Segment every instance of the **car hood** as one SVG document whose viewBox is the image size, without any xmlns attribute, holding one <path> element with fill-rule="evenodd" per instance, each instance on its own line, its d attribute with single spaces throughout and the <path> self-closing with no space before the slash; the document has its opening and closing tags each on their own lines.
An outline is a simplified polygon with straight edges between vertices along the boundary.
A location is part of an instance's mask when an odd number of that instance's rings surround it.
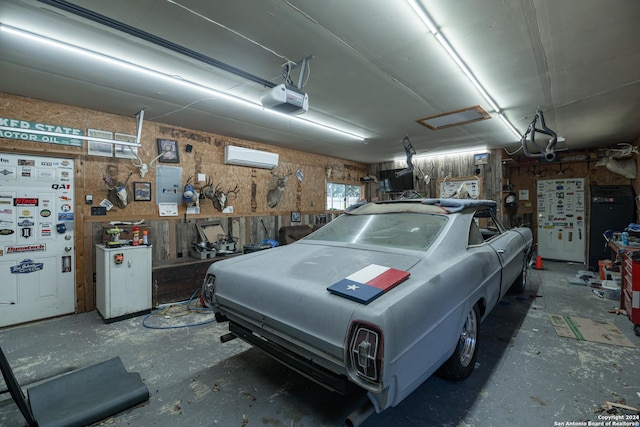
<svg viewBox="0 0 640 427">
<path fill-rule="evenodd" d="M 304 348 L 311 345 L 312 351 L 320 351 L 342 360 L 344 343 L 353 312 L 364 305 L 330 293 L 327 287 L 370 264 L 376 264 L 408 271 L 422 258 L 408 251 L 394 251 L 338 245 L 331 245 L 300 241 L 293 244 L 266 250 L 215 263 L 210 269 L 216 276 L 216 297 L 218 308 L 231 319 L 245 324 L 249 323 L 254 331 L 277 335 Z M 375 310 L 383 310 L 385 294 L 365 306 Z M 388 292 L 397 292 L 401 285 Z"/>
</svg>

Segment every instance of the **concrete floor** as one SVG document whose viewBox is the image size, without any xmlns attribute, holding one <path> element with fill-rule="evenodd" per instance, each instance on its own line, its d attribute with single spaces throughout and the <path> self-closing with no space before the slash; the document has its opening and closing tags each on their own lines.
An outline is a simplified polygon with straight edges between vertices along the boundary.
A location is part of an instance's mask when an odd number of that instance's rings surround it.
<svg viewBox="0 0 640 427">
<path fill-rule="evenodd" d="M 129 370 L 140 372 L 152 395 L 147 403 L 101 422 L 100 426 L 299 426 L 342 426 L 346 416 L 364 400 L 364 395 L 356 390 L 344 397 L 334 394 L 288 370 L 259 351 L 237 340 L 222 344 L 218 338 L 226 332 L 226 325 L 215 323 L 184 328 L 150 329 L 143 326 L 141 317 L 105 325 L 97 313 L 91 312 L 0 330 L 0 341 L 20 383 L 25 385 L 119 355 Z M 480 353 L 474 374 L 463 382 L 454 384 L 433 376 L 399 405 L 367 419 L 362 427 L 392 426 L 495 426 L 518 425 L 554 426 L 598 420 L 606 401 L 640 407 L 640 353 L 637 349 L 558 337 L 549 320 L 548 314 L 568 315 L 613 322 L 637 347 L 640 343 L 628 318 L 607 312 L 618 305 L 618 301 L 596 297 L 588 287 L 569 284 L 566 279 L 585 266 L 544 261 L 544 270 L 532 270 L 532 284 L 522 296 L 508 295 L 481 325 Z M 24 421 L 7 393 L 0 395 L 0 426 L 23 426 Z M 150 323 L 172 325 L 207 320 L 209 314 L 194 318 L 149 319 Z"/>
</svg>

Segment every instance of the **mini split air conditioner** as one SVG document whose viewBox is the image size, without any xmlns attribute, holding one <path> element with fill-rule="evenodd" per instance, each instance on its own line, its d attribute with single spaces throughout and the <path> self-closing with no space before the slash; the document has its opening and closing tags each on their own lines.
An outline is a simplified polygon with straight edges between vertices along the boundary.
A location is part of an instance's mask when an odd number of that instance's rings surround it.
<svg viewBox="0 0 640 427">
<path fill-rule="evenodd" d="M 308 111 L 308 95 L 297 88 L 285 84 L 281 84 L 272 88 L 268 92 L 261 96 L 261 102 L 264 107 L 287 114 L 300 114 Z"/>
<path fill-rule="evenodd" d="M 229 164 L 259 168 L 272 169 L 278 166 L 279 154 L 267 152 L 228 145 L 225 148 L 225 164 Z"/>
</svg>

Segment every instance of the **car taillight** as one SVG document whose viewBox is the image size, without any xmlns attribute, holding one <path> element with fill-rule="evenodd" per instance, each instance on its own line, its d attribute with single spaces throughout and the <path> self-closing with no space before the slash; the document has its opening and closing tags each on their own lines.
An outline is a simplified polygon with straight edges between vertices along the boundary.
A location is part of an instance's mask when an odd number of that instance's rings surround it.
<svg viewBox="0 0 640 427">
<path fill-rule="evenodd" d="M 351 336 L 349 342 L 349 353 L 351 365 L 360 377 L 364 378 L 371 381 L 378 382 L 381 377 L 383 354 L 383 337 L 380 330 L 372 325 L 357 323 L 352 329 Z"/>
<path fill-rule="evenodd" d="M 215 295 L 215 282 L 216 278 L 215 275 L 208 274 L 205 278 L 202 288 L 201 295 L 201 299 L 204 304 L 208 307 L 212 307 L 214 303 Z"/>
</svg>

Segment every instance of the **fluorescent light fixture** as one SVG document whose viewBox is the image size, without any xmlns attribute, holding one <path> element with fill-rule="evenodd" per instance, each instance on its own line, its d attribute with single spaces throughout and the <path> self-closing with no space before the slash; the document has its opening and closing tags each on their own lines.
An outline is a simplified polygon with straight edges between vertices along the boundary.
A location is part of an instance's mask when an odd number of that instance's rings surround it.
<svg viewBox="0 0 640 427">
<path fill-rule="evenodd" d="M 412 159 L 414 160 L 435 157 L 439 157 L 452 155 L 467 154 L 472 154 L 485 153 L 490 150 L 486 146 L 477 146 L 479 147 L 465 148 L 457 150 L 440 151 L 419 155 L 414 155 Z M 406 156 L 401 157 L 393 158 L 393 161 L 400 162 L 406 161 Z"/>
<path fill-rule="evenodd" d="M 337 127 L 325 124 L 305 118 L 295 117 L 272 110 L 266 109 L 259 103 L 225 93 L 198 83 L 183 79 L 178 76 L 169 75 L 146 67 L 84 48 L 21 29 L 1 24 L 0 31 L 25 38 L 36 42 L 72 52 L 99 61 L 104 62 L 143 74 L 163 79 L 173 84 L 178 84 L 183 85 L 192 89 L 195 88 L 207 94 L 222 98 L 229 101 L 241 104 L 241 105 L 259 110 L 268 114 L 275 114 L 281 117 L 285 117 L 289 120 L 296 120 L 310 126 L 318 128 L 357 140 L 365 140 L 365 137 L 357 134 L 339 129 Z"/>
<path fill-rule="evenodd" d="M 445 50 L 450 57 L 458 66 L 467 78 L 486 101 L 493 110 L 502 120 L 512 132 L 519 140 L 522 136 L 509 121 L 506 117 L 503 111 L 479 81 L 457 52 L 451 45 L 442 33 L 433 19 L 432 19 L 427 10 L 419 0 L 405 0 Z"/>
<path fill-rule="evenodd" d="M 518 132 L 516 128 L 509 122 L 505 115 L 503 111 L 498 112 L 498 116 L 518 139 L 519 140 L 521 140 L 522 136 L 522 134 Z"/>
<path fill-rule="evenodd" d="M 407 3 L 411 6 L 414 11 L 427 27 L 432 34 L 436 35 L 439 31 L 436 24 L 433 20 L 426 12 L 422 5 L 415 0 L 407 0 Z"/>
<path fill-rule="evenodd" d="M 440 43 L 445 50 L 454 61 L 469 80 L 488 103 L 495 112 L 499 112 L 500 109 L 496 103 L 480 83 L 475 76 L 462 59 L 449 43 L 442 33 L 439 33 L 435 35 L 436 40 Z"/>
</svg>

